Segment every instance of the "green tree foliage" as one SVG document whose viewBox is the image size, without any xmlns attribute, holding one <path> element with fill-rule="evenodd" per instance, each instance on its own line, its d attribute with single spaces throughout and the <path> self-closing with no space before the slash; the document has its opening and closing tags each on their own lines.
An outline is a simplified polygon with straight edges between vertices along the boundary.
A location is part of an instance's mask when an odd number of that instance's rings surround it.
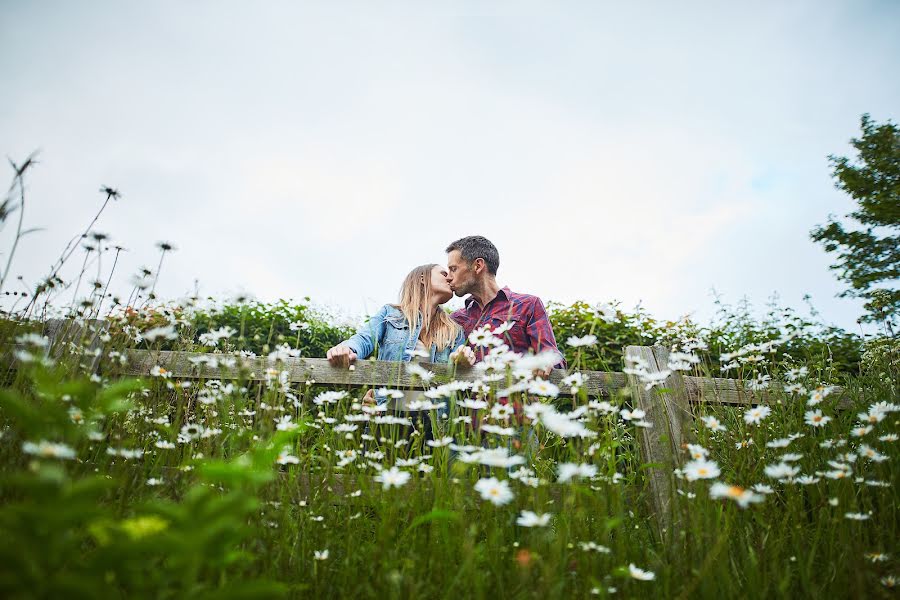
<svg viewBox="0 0 900 600">
<path fill-rule="evenodd" d="M 900 132 L 894 123 L 877 124 L 865 113 L 861 119 L 862 137 L 850 141 L 858 153 L 858 161 L 853 163 L 849 157 L 829 156 L 836 186 L 850 195 L 858 204 L 858 209 L 845 216 L 862 227 L 848 229 L 831 215 L 826 225 L 816 227 L 811 233 L 812 240 L 823 244 L 826 252 L 835 254 L 837 262 L 831 266 L 841 281 L 850 286 L 840 296 L 864 298 L 867 313 L 862 320 L 884 322 L 890 332 L 900 313 L 900 290 L 896 285 L 900 272 Z"/>
</svg>

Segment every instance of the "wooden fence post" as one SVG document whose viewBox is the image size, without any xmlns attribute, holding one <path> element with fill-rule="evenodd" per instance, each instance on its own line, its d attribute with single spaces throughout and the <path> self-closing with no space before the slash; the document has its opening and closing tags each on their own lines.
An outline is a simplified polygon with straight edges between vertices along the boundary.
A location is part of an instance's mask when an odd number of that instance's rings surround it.
<svg viewBox="0 0 900 600">
<path fill-rule="evenodd" d="M 96 372 L 99 366 L 104 346 L 101 336 L 109 331 L 109 322 L 102 319 L 77 320 L 73 319 L 48 319 L 44 325 L 44 335 L 48 336 L 50 356 L 56 359 L 64 354 L 69 343 L 80 345 L 84 354 L 82 355 L 87 361 L 82 365 L 92 373 Z"/>
<path fill-rule="evenodd" d="M 671 501 L 674 493 L 673 470 L 681 465 L 684 454 L 682 447 L 689 440 L 692 417 L 686 388 L 682 376 L 676 371 L 672 371 L 661 385 L 667 392 L 661 392 L 654 387 L 647 391 L 637 375 L 628 375 L 629 386 L 632 391 L 633 408 L 640 409 L 646 413 L 645 419 L 653 425 L 649 428 L 639 428 L 637 433 L 644 462 L 658 465 L 647 472 L 653 510 L 657 517 L 657 526 L 661 539 L 673 529 L 673 515 L 671 509 Z M 668 370 L 668 350 L 662 347 L 627 346 L 625 350 L 626 363 L 631 359 L 638 359 L 646 364 L 648 373 L 657 373 Z"/>
</svg>

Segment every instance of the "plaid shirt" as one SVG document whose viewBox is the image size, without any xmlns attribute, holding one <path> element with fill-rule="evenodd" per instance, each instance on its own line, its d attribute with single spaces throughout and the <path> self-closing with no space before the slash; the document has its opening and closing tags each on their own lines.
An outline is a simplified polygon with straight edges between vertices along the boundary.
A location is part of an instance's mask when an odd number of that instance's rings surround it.
<svg viewBox="0 0 900 600">
<path fill-rule="evenodd" d="M 475 328 L 488 324 L 492 330 L 507 321 L 514 321 L 512 328 L 501 336 L 513 352 L 524 354 L 531 350 L 536 353 L 545 350 L 555 350 L 562 356 L 558 349 L 552 327 L 540 298 L 530 295 L 511 292 L 508 287 L 503 287 L 498 293 L 485 307 L 481 307 L 473 297 L 467 298 L 465 308 L 456 311 L 451 316 L 463 329 L 467 338 Z M 482 360 L 485 352 L 485 348 L 476 348 L 470 345 L 475 352 L 478 361 Z M 565 369 L 567 364 L 564 358 L 554 367 Z"/>
</svg>

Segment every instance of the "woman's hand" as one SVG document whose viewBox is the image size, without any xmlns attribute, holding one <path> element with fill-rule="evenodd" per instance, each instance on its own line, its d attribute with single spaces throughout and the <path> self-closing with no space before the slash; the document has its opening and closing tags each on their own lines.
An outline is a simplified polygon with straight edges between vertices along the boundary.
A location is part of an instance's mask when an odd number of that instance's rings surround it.
<svg viewBox="0 0 900 600">
<path fill-rule="evenodd" d="M 374 390 L 368 389 L 362 400 L 362 406 L 375 406 L 376 402 L 374 394 Z"/>
<path fill-rule="evenodd" d="M 449 360 L 458 366 L 466 368 L 470 368 L 475 364 L 476 360 L 475 354 L 471 348 L 465 345 L 462 345 L 450 354 Z"/>
<path fill-rule="evenodd" d="M 327 351 L 326 356 L 331 366 L 347 368 L 356 362 L 357 358 L 356 353 L 347 346 L 342 345 L 338 345 L 331 348 Z"/>
</svg>

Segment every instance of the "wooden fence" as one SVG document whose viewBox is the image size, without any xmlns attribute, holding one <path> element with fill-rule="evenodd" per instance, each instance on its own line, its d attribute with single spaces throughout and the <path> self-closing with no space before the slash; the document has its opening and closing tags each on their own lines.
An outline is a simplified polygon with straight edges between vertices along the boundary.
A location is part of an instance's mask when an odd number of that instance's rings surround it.
<svg viewBox="0 0 900 600">
<path fill-rule="evenodd" d="M 647 390 L 638 377 L 626 373 L 586 371 L 582 373 L 586 381 L 584 387 L 589 397 L 610 397 L 625 389 L 629 390 L 632 408 L 643 410 L 652 427 L 636 429 L 643 462 L 652 464 L 647 483 L 660 534 L 671 531 L 673 523 L 670 507 L 674 492 L 674 469 L 682 465 L 685 457 L 684 445 L 692 440 L 693 416 L 692 407 L 699 405 L 732 405 L 748 407 L 773 402 L 767 392 L 748 389 L 741 379 L 691 377 L 672 370 L 660 387 Z M 274 365 L 265 357 L 239 358 L 232 355 L 130 349 L 125 351 L 127 362 L 114 370 L 119 375 L 148 376 L 154 367 L 165 369 L 169 377 L 179 379 L 238 379 L 263 382 Z M 357 362 L 353 369 L 332 367 L 324 358 L 287 358 L 277 364 L 277 371 L 287 371 L 288 383 L 311 383 L 356 388 L 369 387 L 414 388 L 422 384 L 406 370 L 406 363 L 365 360 Z M 92 348 L 99 348 L 99 331 L 105 330 L 105 323 L 100 322 L 92 328 L 74 330 L 69 326 L 57 323 L 48 328 L 53 347 L 79 336 Z M 642 359 L 651 374 L 667 370 L 669 352 L 663 347 L 629 346 L 625 350 L 626 358 Z M 444 382 L 451 380 L 472 381 L 481 375 L 476 369 L 459 369 L 447 364 L 418 364 L 435 373 L 435 381 Z M 560 395 L 571 397 L 570 388 L 560 383 L 567 373 L 555 369 L 548 380 L 560 387 Z M 837 408 L 847 409 L 851 404 L 841 388 L 836 388 L 832 393 L 837 399 Z M 97 360 L 99 353 L 95 351 L 91 367 L 104 367 Z M 222 360 L 231 358 L 237 359 L 232 367 L 222 365 Z"/>
</svg>

